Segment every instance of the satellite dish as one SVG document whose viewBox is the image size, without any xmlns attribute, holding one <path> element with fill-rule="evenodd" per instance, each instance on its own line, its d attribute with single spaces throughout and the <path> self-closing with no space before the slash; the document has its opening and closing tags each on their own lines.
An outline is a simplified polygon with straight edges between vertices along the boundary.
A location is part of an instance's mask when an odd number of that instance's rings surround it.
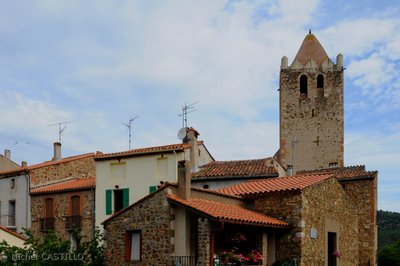
<svg viewBox="0 0 400 266">
<path fill-rule="evenodd" d="M 182 140 L 186 137 L 187 129 L 188 128 L 184 127 L 180 129 L 177 134 L 178 138 L 178 139 Z"/>
</svg>

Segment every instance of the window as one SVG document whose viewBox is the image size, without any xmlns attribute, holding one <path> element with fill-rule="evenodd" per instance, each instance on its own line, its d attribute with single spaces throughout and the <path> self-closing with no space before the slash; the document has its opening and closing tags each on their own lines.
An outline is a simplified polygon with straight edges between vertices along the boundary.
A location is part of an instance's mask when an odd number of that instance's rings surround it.
<svg viewBox="0 0 400 266">
<path fill-rule="evenodd" d="M 139 230 L 136 230 L 132 231 L 128 231 L 126 232 L 125 241 L 125 260 L 128 261 L 140 261 L 141 259 L 141 231 Z"/>
<path fill-rule="evenodd" d="M 55 226 L 54 209 L 54 202 L 53 198 L 47 198 L 45 199 L 44 214 L 44 218 L 41 218 L 41 230 L 43 231 L 54 230 Z"/>
<path fill-rule="evenodd" d="M 14 189 L 15 187 L 15 178 L 12 178 L 10 181 L 10 185 L 11 189 Z"/>
<path fill-rule="evenodd" d="M 15 200 L 11 200 L 13 201 L 9 201 L 9 205 L 8 220 L 8 226 L 14 227 L 16 225 L 16 221 L 15 217 L 16 213 L 16 204 Z"/>
<path fill-rule="evenodd" d="M 65 229 L 67 230 L 71 230 L 75 228 L 81 228 L 81 207 L 80 196 L 76 195 L 75 195 L 71 197 L 70 202 L 70 215 L 66 217 L 65 222 Z"/>
<path fill-rule="evenodd" d="M 126 188 L 122 189 L 118 189 L 112 190 L 110 189 L 105 191 L 106 193 L 106 215 L 110 215 L 111 214 L 119 211 L 129 206 L 129 188 Z"/>
<path fill-rule="evenodd" d="M 321 74 L 320 73 L 317 77 L 317 88 L 324 88 L 324 76 Z"/>
<path fill-rule="evenodd" d="M 308 90 L 308 79 L 306 75 L 302 75 L 300 78 L 300 94 L 303 95 L 307 96 Z"/>
<path fill-rule="evenodd" d="M 338 166 L 338 163 L 336 162 L 330 162 L 329 165 L 330 168 L 334 168 Z"/>
<path fill-rule="evenodd" d="M 150 186 L 149 188 L 149 192 L 150 194 L 156 191 L 157 190 L 157 186 Z"/>
</svg>

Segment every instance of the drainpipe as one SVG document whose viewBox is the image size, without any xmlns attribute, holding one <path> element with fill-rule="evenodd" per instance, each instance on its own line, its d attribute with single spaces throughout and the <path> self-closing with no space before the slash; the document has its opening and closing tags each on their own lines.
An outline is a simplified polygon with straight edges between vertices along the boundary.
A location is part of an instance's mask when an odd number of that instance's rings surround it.
<svg viewBox="0 0 400 266">
<path fill-rule="evenodd" d="M 28 228 L 28 224 L 29 208 L 31 207 L 29 203 L 30 191 L 30 179 L 27 173 L 24 174 L 24 175 L 26 182 L 26 215 L 25 224 L 25 228 Z"/>
<path fill-rule="evenodd" d="M 95 238 L 95 225 L 96 227 L 95 222 L 95 188 L 91 188 L 92 195 L 92 199 L 91 214 L 92 233 L 92 240 L 96 239 Z"/>
</svg>

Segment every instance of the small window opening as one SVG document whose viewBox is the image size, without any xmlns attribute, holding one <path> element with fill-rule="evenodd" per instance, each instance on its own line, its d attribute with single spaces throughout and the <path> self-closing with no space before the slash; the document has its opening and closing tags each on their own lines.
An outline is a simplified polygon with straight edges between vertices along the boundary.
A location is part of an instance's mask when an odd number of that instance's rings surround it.
<svg viewBox="0 0 400 266">
<path fill-rule="evenodd" d="M 306 75 L 302 75 L 300 78 L 300 94 L 303 95 L 307 96 L 308 88 L 308 79 Z"/>
<path fill-rule="evenodd" d="M 203 185 L 204 190 L 205 189 L 209 189 L 209 185 L 208 184 L 204 184 L 206 185 Z"/>
<path fill-rule="evenodd" d="M 123 190 L 121 189 L 117 189 L 119 190 L 114 190 L 114 212 L 117 212 L 123 209 Z"/>
<path fill-rule="evenodd" d="M 15 178 L 12 178 L 10 183 L 11 189 L 14 189 L 15 187 Z"/>
<path fill-rule="evenodd" d="M 329 162 L 329 167 L 332 168 L 333 168 L 338 166 L 338 162 L 331 162 L 330 164 Z"/>
<path fill-rule="evenodd" d="M 317 77 L 317 88 L 324 88 L 324 76 L 321 74 L 320 73 Z"/>
</svg>

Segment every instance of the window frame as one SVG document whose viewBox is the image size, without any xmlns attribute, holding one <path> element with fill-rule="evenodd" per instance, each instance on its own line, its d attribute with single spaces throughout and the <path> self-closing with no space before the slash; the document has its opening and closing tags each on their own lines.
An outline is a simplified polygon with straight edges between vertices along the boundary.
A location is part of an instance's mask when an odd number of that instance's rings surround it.
<svg viewBox="0 0 400 266">
<path fill-rule="evenodd" d="M 127 230 L 125 234 L 125 261 L 128 262 L 138 262 L 142 260 L 142 230 Z M 139 247 L 137 251 L 138 251 L 138 258 L 132 258 L 132 246 L 133 236 L 138 236 L 138 243 Z"/>
</svg>

